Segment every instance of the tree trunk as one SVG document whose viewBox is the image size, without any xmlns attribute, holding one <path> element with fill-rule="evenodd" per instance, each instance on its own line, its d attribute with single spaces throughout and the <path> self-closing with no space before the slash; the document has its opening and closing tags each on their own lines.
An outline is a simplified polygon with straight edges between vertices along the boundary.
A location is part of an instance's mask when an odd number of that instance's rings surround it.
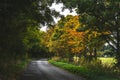
<svg viewBox="0 0 120 80">
<path fill-rule="evenodd" d="M 97 50 L 98 49 L 94 48 L 94 58 L 97 59 Z"/>
<path fill-rule="evenodd" d="M 116 48 L 117 46 L 116 54 L 117 64 L 119 68 L 120 66 L 120 37 L 119 26 L 117 24 L 117 41 Z"/>
<path fill-rule="evenodd" d="M 93 57 L 92 52 L 93 54 L 93 52 L 92 48 L 89 52 L 90 54 L 88 58 L 89 62 L 92 61 Z"/>
</svg>

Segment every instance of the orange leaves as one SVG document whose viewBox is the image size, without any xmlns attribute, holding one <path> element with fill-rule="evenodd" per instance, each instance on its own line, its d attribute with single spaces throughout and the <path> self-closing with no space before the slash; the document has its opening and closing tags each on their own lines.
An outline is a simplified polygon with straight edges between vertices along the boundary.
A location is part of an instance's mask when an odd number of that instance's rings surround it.
<svg viewBox="0 0 120 80">
<path fill-rule="evenodd" d="M 72 53 L 78 53 L 82 52 L 83 49 L 84 51 L 84 47 L 75 47 L 77 48 L 73 48 L 71 49 Z"/>
<path fill-rule="evenodd" d="M 70 36 L 75 36 L 79 38 L 79 37 L 83 37 L 84 36 L 84 32 L 79 32 L 72 30 L 68 30 L 68 32 L 72 35 Z"/>
<path fill-rule="evenodd" d="M 71 40 L 71 41 L 66 42 L 71 45 L 73 45 L 77 42 Z"/>
<path fill-rule="evenodd" d="M 84 51 L 84 46 L 82 45 L 84 42 L 84 32 L 78 32 L 74 30 L 70 30 L 72 29 L 66 31 L 68 32 L 70 38 L 69 38 L 67 42 L 68 44 L 71 48 L 70 47 L 71 53 L 80 53 L 83 49 Z"/>
<path fill-rule="evenodd" d="M 111 32 L 109 31 L 105 31 L 107 32 L 102 32 L 102 34 L 107 35 L 111 34 Z"/>
</svg>

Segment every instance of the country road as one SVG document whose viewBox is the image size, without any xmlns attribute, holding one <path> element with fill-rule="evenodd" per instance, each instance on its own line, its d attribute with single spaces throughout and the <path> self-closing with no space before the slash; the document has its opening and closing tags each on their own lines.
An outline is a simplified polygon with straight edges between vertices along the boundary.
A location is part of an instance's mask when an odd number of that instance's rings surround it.
<svg viewBox="0 0 120 80">
<path fill-rule="evenodd" d="M 22 75 L 20 79 L 21 80 L 86 80 L 82 78 L 83 77 L 77 76 L 64 70 L 51 65 L 52 64 L 49 64 L 47 60 L 34 60 L 36 61 L 32 61 L 28 66 Z"/>
</svg>

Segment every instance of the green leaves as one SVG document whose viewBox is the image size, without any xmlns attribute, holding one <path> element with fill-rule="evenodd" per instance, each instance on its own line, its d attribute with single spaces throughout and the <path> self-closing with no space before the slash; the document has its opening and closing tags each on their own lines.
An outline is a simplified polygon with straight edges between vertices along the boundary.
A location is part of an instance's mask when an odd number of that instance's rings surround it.
<svg viewBox="0 0 120 80">
<path fill-rule="evenodd" d="M 119 51 L 120 43 L 120 35 L 119 31 L 120 33 L 119 27 L 120 29 L 119 23 L 120 25 L 120 1 L 118 0 L 76 0 L 72 1 L 74 0 L 70 1 L 68 2 L 70 3 L 65 2 L 67 3 L 63 2 L 66 5 L 74 4 L 74 1 L 76 1 L 77 2 L 74 7 L 75 8 L 77 8 L 77 13 L 81 15 L 81 19 L 80 21 L 82 22 L 82 26 L 83 26 L 82 30 L 78 28 L 78 31 L 81 31 L 90 29 L 94 31 L 103 32 L 110 32 L 112 33 L 107 35 L 103 34 L 100 36 L 105 38 L 102 40 L 109 42 L 107 43 L 112 43 L 111 47 L 116 47 L 113 49 L 117 51 L 117 53 L 115 53 L 117 57 L 120 56 L 119 53 L 120 55 L 120 49 Z M 119 61 L 118 61 L 120 65 L 120 60 L 120 59 L 118 59 Z M 112 41 L 110 38 L 110 37 L 113 39 Z M 65 6 L 68 7 L 69 9 L 69 6 Z M 109 37 L 106 37 L 107 36 Z M 117 42 L 114 42 L 115 41 Z"/>
</svg>

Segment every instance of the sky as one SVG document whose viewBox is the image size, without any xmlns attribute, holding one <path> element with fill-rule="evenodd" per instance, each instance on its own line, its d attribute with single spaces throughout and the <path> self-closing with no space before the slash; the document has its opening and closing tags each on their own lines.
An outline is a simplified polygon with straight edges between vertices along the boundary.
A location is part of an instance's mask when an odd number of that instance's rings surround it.
<svg viewBox="0 0 120 80">
<path fill-rule="evenodd" d="M 55 9 L 57 12 L 61 12 L 59 13 L 65 16 L 70 15 L 77 15 L 74 9 L 72 13 L 70 13 L 69 9 L 64 9 L 66 10 L 62 11 L 63 4 L 61 3 L 57 4 L 53 3 L 52 5 L 53 6 L 49 8 L 51 9 Z M 54 21 L 56 22 L 61 18 L 57 19 Z"/>
<path fill-rule="evenodd" d="M 51 9 L 53 9 L 59 12 L 61 12 L 59 13 L 65 16 L 70 15 L 77 15 L 77 14 L 74 9 L 73 12 L 71 12 L 67 9 L 66 8 L 63 12 L 62 10 L 63 4 L 61 3 L 57 4 L 55 3 L 54 2 L 50 8 Z M 60 19 L 61 18 L 59 18 L 54 18 L 56 24 Z M 46 25 L 45 27 L 43 27 L 39 30 L 46 31 Z"/>
</svg>

